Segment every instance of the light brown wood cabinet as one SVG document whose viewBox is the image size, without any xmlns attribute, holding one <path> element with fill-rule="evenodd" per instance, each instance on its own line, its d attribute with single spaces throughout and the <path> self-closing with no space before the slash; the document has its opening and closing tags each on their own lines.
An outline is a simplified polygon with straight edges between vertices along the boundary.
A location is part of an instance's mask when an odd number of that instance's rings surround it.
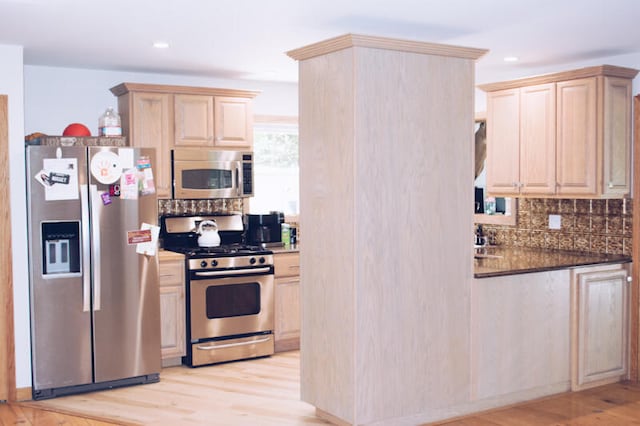
<svg viewBox="0 0 640 426">
<path fill-rule="evenodd" d="M 629 193 L 631 172 L 631 95 L 632 81 L 638 70 L 604 65 L 572 71 L 478 86 L 487 92 L 487 192 L 494 195 L 547 197 L 604 198 L 623 197 Z"/>
<path fill-rule="evenodd" d="M 519 187 L 520 177 L 520 114 L 519 110 L 520 100 L 520 89 L 507 89 L 493 92 L 487 94 L 487 124 L 487 139 L 492 145 L 492 149 L 487 149 L 486 165 L 487 173 L 486 189 L 488 193 L 518 195 L 520 191 Z"/>
<path fill-rule="evenodd" d="M 161 353 L 163 366 L 180 365 L 182 356 L 186 355 L 185 277 L 185 264 L 183 256 L 171 253 L 162 252 L 159 259 L 161 330 Z"/>
<path fill-rule="evenodd" d="M 214 145 L 222 147 L 238 148 L 253 147 L 253 114 L 252 103 L 248 98 L 216 96 L 214 99 Z"/>
<path fill-rule="evenodd" d="M 185 146 L 206 147 L 212 149 L 251 149 L 253 142 L 253 99 L 259 92 L 242 90 L 127 83 L 123 83 L 111 88 L 111 92 L 118 97 L 118 109 L 122 119 L 123 135 L 128 137 L 132 147 L 156 147 L 156 162 L 158 166 L 154 169 L 158 198 L 170 198 L 172 188 L 170 162 L 170 152 L 172 148 Z"/>
<path fill-rule="evenodd" d="M 572 271 L 572 390 L 578 390 L 615 382 L 627 377 L 629 358 L 629 287 L 627 266 L 622 264 L 578 268 Z"/>
<path fill-rule="evenodd" d="M 170 151 L 173 146 L 173 112 L 172 95 L 163 93 L 127 92 L 118 97 L 118 108 L 122 123 L 123 133 L 129 138 L 131 146 L 146 148 L 156 148 L 156 165 L 154 165 L 154 177 L 157 194 L 159 198 L 171 198 L 171 190 Z"/>
<path fill-rule="evenodd" d="M 252 129 L 253 117 L 251 99 L 238 97 L 194 95 L 175 95 L 175 146 L 197 146 L 243 148 L 250 148 L 253 144 L 253 133 Z"/>
<path fill-rule="evenodd" d="M 301 327 L 300 316 L 300 291 L 299 252 L 287 252 L 274 254 L 275 274 L 275 327 L 274 331 L 275 345 L 275 351 L 278 352 L 299 349 L 300 345 L 300 331 Z"/>
</svg>

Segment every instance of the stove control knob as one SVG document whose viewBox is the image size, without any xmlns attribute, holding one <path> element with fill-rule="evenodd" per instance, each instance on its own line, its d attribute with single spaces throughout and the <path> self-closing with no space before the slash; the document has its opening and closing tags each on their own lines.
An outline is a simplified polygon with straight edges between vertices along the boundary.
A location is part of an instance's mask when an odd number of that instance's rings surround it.
<svg viewBox="0 0 640 426">
<path fill-rule="evenodd" d="M 207 262 L 205 261 L 201 261 L 200 266 L 204 268 L 205 267 L 207 266 Z"/>
<path fill-rule="evenodd" d="M 259 259 L 259 263 L 262 264 L 264 264 L 266 260 L 264 257 L 260 257 Z"/>
<path fill-rule="evenodd" d="M 256 263 L 256 259 L 253 257 L 249 259 L 249 263 L 252 265 L 254 265 Z"/>
<path fill-rule="evenodd" d="M 218 261 L 216 260 L 212 260 L 211 262 L 211 266 L 214 267 L 216 267 L 218 265 Z"/>
</svg>

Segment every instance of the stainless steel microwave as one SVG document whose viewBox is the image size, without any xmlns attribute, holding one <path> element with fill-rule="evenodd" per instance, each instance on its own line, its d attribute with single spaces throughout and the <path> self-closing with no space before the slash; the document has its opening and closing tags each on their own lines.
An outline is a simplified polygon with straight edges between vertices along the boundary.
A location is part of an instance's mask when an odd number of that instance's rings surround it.
<svg viewBox="0 0 640 426">
<path fill-rule="evenodd" d="M 172 150 L 171 157 L 172 180 L 173 184 L 172 197 L 179 199 L 239 198 L 244 197 L 249 197 L 253 195 L 253 153 L 248 151 L 222 151 L 197 148 L 181 148 Z"/>
</svg>

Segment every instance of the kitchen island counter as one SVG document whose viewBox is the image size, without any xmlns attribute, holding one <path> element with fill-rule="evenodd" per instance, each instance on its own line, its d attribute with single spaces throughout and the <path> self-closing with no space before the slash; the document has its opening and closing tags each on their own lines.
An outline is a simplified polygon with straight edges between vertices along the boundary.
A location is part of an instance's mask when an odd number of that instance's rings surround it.
<svg viewBox="0 0 640 426">
<path fill-rule="evenodd" d="M 537 272 L 549 271 L 588 265 L 631 262 L 631 257 L 619 254 L 601 254 L 559 250 L 501 246 L 489 246 L 475 250 L 474 269 L 474 278 L 483 278 Z"/>
</svg>

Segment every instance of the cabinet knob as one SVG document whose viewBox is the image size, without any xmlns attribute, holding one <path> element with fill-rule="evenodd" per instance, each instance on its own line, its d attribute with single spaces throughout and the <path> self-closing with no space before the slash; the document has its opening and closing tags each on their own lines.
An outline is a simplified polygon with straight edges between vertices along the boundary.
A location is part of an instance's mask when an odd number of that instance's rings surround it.
<svg viewBox="0 0 640 426">
<path fill-rule="evenodd" d="M 613 181 L 612 183 L 611 180 L 608 184 L 608 186 L 611 190 L 614 186 Z"/>
<path fill-rule="evenodd" d="M 627 282 L 631 283 L 632 281 L 632 276 L 628 275 L 630 276 L 627 276 L 626 281 L 627 279 Z"/>
</svg>

